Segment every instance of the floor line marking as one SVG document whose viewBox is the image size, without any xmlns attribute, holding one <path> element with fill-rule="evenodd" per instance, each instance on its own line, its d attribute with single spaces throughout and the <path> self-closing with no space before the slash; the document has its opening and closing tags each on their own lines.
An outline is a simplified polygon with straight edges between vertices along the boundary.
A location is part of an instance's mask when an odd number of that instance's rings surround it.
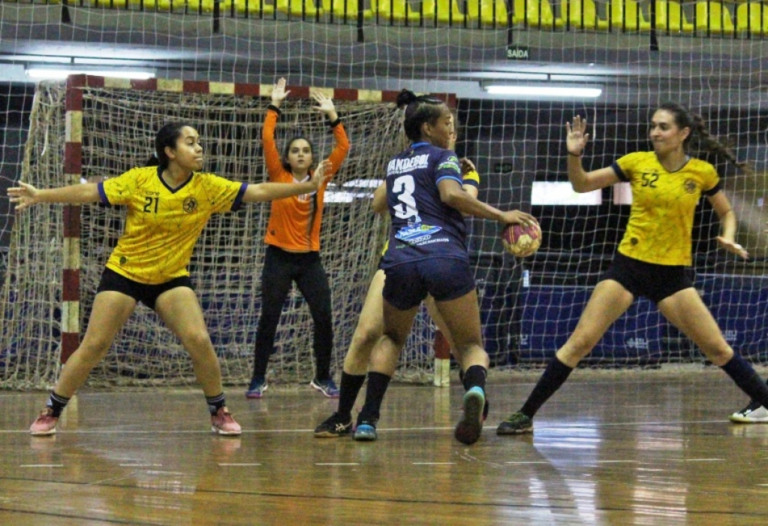
<svg viewBox="0 0 768 526">
<path fill-rule="evenodd" d="M 65 466 L 62 464 L 23 464 L 18 467 L 23 468 L 60 468 Z"/>
<path fill-rule="evenodd" d="M 218 463 L 218 466 L 223 467 L 247 467 L 260 466 L 263 464 L 259 463 Z"/>
<path fill-rule="evenodd" d="M 336 463 L 315 463 L 316 466 L 357 466 L 361 464 L 355 462 L 347 463 L 340 462 Z"/>
</svg>

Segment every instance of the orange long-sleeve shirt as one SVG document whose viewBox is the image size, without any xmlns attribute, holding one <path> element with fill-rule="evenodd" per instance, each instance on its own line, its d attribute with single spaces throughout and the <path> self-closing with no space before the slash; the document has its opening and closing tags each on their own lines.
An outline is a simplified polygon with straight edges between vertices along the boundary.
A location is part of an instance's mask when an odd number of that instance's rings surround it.
<svg viewBox="0 0 768 526">
<path fill-rule="evenodd" d="M 324 196 L 327 184 L 326 182 L 314 194 L 305 194 L 272 201 L 269 221 L 265 238 L 265 242 L 291 252 L 305 252 L 320 251 L 320 232 L 324 202 Z M 274 135 L 279 112 L 272 108 L 268 108 L 262 132 L 263 150 L 270 182 L 296 182 L 292 173 L 283 168 L 280 154 L 276 145 Z M 349 150 L 349 142 L 343 124 L 339 123 L 332 127 L 336 145 L 328 158 L 332 165 L 330 172 L 333 176 L 338 171 Z"/>
</svg>

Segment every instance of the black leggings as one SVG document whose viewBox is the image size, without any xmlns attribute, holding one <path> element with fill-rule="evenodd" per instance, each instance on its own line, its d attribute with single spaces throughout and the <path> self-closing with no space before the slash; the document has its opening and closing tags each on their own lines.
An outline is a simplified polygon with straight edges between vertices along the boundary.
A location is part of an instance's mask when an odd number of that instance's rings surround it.
<svg viewBox="0 0 768 526">
<path fill-rule="evenodd" d="M 333 345 L 333 334 L 330 290 L 327 277 L 318 252 L 292 253 L 268 244 L 261 279 L 262 301 L 255 346 L 254 378 L 264 378 L 273 348 L 276 331 L 285 301 L 293 281 L 297 284 L 299 290 L 307 302 L 314 322 L 314 335 L 313 348 L 316 365 L 316 378 L 321 381 L 330 378 L 330 364 Z"/>
</svg>

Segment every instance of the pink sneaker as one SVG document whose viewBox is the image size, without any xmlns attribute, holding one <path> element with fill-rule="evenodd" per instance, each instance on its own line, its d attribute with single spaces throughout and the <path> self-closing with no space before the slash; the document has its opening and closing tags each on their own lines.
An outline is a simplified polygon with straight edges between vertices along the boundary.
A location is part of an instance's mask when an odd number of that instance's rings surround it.
<svg viewBox="0 0 768 526">
<path fill-rule="evenodd" d="M 59 418 L 52 416 L 52 410 L 50 407 L 46 407 L 32 424 L 30 427 L 30 434 L 34 436 L 46 436 L 56 434 L 56 426 Z"/>
<path fill-rule="evenodd" d="M 227 408 L 223 407 L 219 409 L 215 415 L 211 415 L 211 430 L 216 433 L 222 435 L 241 435 L 241 426 L 236 422 Z"/>
</svg>

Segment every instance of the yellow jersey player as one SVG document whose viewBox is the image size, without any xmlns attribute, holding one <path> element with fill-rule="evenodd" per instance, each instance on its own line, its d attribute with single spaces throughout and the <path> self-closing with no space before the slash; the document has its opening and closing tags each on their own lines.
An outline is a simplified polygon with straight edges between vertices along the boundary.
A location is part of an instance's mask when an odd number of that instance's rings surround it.
<svg viewBox="0 0 768 526">
<path fill-rule="evenodd" d="M 587 192 L 606 187 L 621 181 L 630 181 L 633 194 L 633 202 L 626 230 L 612 264 L 595 288 L 572 335 L 556 353 L 521 409 L 499 424 L 496 432 L 501 435 L 533 432 L 533 418 L 537 411 L 564 382 L 582 358 L 588 355 L 613 322 L 627 310 L 637 296 L 645 296 L 656 303 L 662 314 L 697 345 L 712 363 L 722 368 L 742 390 L 764 405 L 768 402 L 768 389 L 749 364 L 729 346 L 717 324 L 694 287 L 686 271 L 692 260 L 691 240 L 694 211 L 700 196 L 706 196 L 721 221 L 721 235 L 716 238 L 722 248 L 743 258 L 749 255 L 735 240 L 736 217 L 727 198 L 721 189 L 715 168 L 706 162 L 688 156 L 688 146 L 692 143 L 707 151 L 720 155 L 742 168 L 727 148 L 709 135 L 700 117 L 692 115 L 679 105 L 666 102 L 652 116 L 649 135 L 654 151 L 629 154 L 619 159 L 609 167 L 587 172 L 582 168 L 581 157 L 588 140 L 585 121 L 575 116 L 572 126 L 567 122 L 568 175 L 575 192 Z"/>
<path fill-rule="evenodd" d="M 94 301 L 90 320 L 82 343 L 68 359 L 43 411 L 30 427 L 30 433 L 37 436 L 54 435 L 60 414 L 69 400 L 85 382 L 92 368 L 101 361 L 117 334 L 140 301 L 153 309 L 182 343 L 192 359 L 196 376 L 203 389 L 211 416 L 211 431 L 224 435 L 240 435 L 242 430 L 227 409 L 222 387 L 220 366 L 207 330 L 199 302 L 194 292 L 187 268 L 197 238 L 212 214 L 237 209 L 241 203 L 272 200 L 315 191 L 326 181 L 327 162 L 322 163 L 311 179 L 300 183 L 265 183 L 254 185 L 232 182 L 212 174 L 199 172 L 203 166 L 203 151 L 198 133 L 193 126 L 175 122 L 160 129 L 155 139 L 156 156 L 149 167 L 133 169 L 116 178 L 100 183 L 89 183 L 42 190 L 21 182 L 18 186 L 7 190 L 18 211 L 40 202 L 78 204 L 100 202 L 106 205 L 122 205 L 127 208 L 126 227 L 104 270 Z"/>
</svg>

